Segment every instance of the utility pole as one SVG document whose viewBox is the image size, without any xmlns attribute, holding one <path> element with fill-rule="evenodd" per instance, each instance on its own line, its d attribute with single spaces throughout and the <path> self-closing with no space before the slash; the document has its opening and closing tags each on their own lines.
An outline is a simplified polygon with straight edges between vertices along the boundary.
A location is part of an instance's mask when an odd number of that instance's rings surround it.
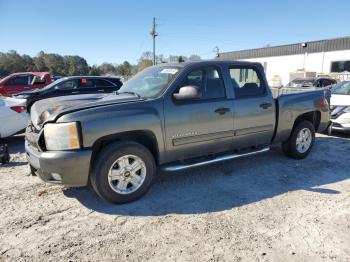
<svg viewBox="0 0 350 262">
<path fill-rule="evenodd" d="M 152 31 L 150 33 L 153 39 L 153 65 L 157 64 L 156 63 L 155 45 L 155 40 L 158 35 L 158 32 L 156 32 L 156 24 L 155 17 L 153 18 L 153 22 Z"/>
<path fill-rule="evenodd" d="M 220 55 L 219 51 L 219 47 L 217 46 L 216 45 L 213 49 L 214 54 L 215 52 L 216 57 L 219 57 Z"/>
</svg>

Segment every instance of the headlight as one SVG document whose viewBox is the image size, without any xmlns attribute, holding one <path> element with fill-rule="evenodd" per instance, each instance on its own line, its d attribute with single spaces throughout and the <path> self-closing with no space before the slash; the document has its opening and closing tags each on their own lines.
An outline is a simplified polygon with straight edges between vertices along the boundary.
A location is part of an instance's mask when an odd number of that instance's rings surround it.
<svg viewBox="0 0 350 262">
<path fill-rule="evenodd" d="M 76 121 L 71 123 L 62 123 L 46 124 L 44 127 L 44 134 L 45 142 L 47 150 L 65 150 L 78 149 L 81 147 L 80 142 L 78 128 Z"/>
</svg>

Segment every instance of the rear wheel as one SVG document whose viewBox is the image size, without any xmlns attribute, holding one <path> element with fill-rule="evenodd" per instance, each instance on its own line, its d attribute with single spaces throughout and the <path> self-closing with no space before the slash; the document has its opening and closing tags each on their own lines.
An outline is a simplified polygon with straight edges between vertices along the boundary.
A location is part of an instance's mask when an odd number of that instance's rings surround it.
<svg viewBox="0 0 350 262">
<path fill-rule="evenodd" d="M 149 190 L 156 172 L 156 167 L 154 159 L 150 151 L 140 144 L 133 142 L 118 142 L 105 147 L 98 156 L 94 165 L 91 176 L 91 184 L 98 195 L 102 198 L 110 202 L 119 204 L 133 201 L 139 198 Z"/>
<path fill-rule="evenodd" d="M 305 120 L 298 123 L 294 128 L 290 137 L 287 141 L 282 143 L 282 148 L 285 153 L 289 156 L 295 159 L 303 159 L 308 155 L 311 150 L 314 143 L 315 137 L 315 129 L 312 123 Z"/>
</svg>

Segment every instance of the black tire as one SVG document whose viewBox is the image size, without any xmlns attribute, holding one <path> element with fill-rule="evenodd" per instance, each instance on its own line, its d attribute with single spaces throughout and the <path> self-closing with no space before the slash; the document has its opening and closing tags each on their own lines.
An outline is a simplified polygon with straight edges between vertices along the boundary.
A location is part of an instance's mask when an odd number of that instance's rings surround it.
<svg viewBox="0 0 350 262">
<path fill-rule="evenodd" d="M 286 141 L 282 143 L 282 148 L 285 154 L 290 157 L 296 159 L 302 159 L 306 157 L 310 152 L 313 146 L 315 139 L 315 129 L 313 125 L 310 121 L 303 120 L 296 125 L 292 131 L 290 138 Z M 308 148 L 305 152 L 300 152 L 297 148 L 297 140 L 298 134 L 304 129 L 308 129 L 311 133 L 311 143 Z"/>
<path fill-rule="evenodd" d="M 37 171 L 34 167 L 30 165 L 30 175 L 33 176 L 37 176 L 36 171 Z"/>
<path fill-rule="evenodd" d="M 142 145 L 135 142 L 127 141 L 122 142 L 117 142 L 109 145 L 102 150 L 95 159 L 95 163 L 93 165 L 92 172 L 90 178 L 91 184 L 95 192 L 103 199 L 111 203 L 120 204 L 130 202 L 138 199 L 146 193 L 152 184 L 156 171 L 156 166 L 154 158 L 150 151 Z M 108 175 L 116 160 L 127 155 L 134 155 L 141 159 L 144 163 L 146 174 L 144 179 L 137 190 L 131 193 L 126 193 L 122 194 L 115 191 L 110 184 L 108 179 Z"/>
<path fill-rule="evenodd" d="M 328 136 L 331 136 L 332 135 L 332 131 L 333 123 L 330 123 L 326 130 Z"/>
</svg>

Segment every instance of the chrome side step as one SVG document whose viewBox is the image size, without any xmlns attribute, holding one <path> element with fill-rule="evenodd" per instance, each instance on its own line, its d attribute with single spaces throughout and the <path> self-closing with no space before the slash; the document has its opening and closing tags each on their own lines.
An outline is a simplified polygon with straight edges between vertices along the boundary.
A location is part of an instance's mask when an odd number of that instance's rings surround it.
<svg viewBox="0 0 350 262">
<path fill-rule="evenodd" d="M 188 164 L 184 163 L 172 164 L 162 167 L 162 170 L 172 172 L 191 168 L 196 167 L 202 166 L 227 160 L 244 157 L 247 156 L 258 154 L 266 152 L 270 150 L 270 147 L 264 147 L 264 148 L 246 153 L 237 153 L 220 156 L 216 157 L 212 159 L 194 163 Z"/>
</svg>

